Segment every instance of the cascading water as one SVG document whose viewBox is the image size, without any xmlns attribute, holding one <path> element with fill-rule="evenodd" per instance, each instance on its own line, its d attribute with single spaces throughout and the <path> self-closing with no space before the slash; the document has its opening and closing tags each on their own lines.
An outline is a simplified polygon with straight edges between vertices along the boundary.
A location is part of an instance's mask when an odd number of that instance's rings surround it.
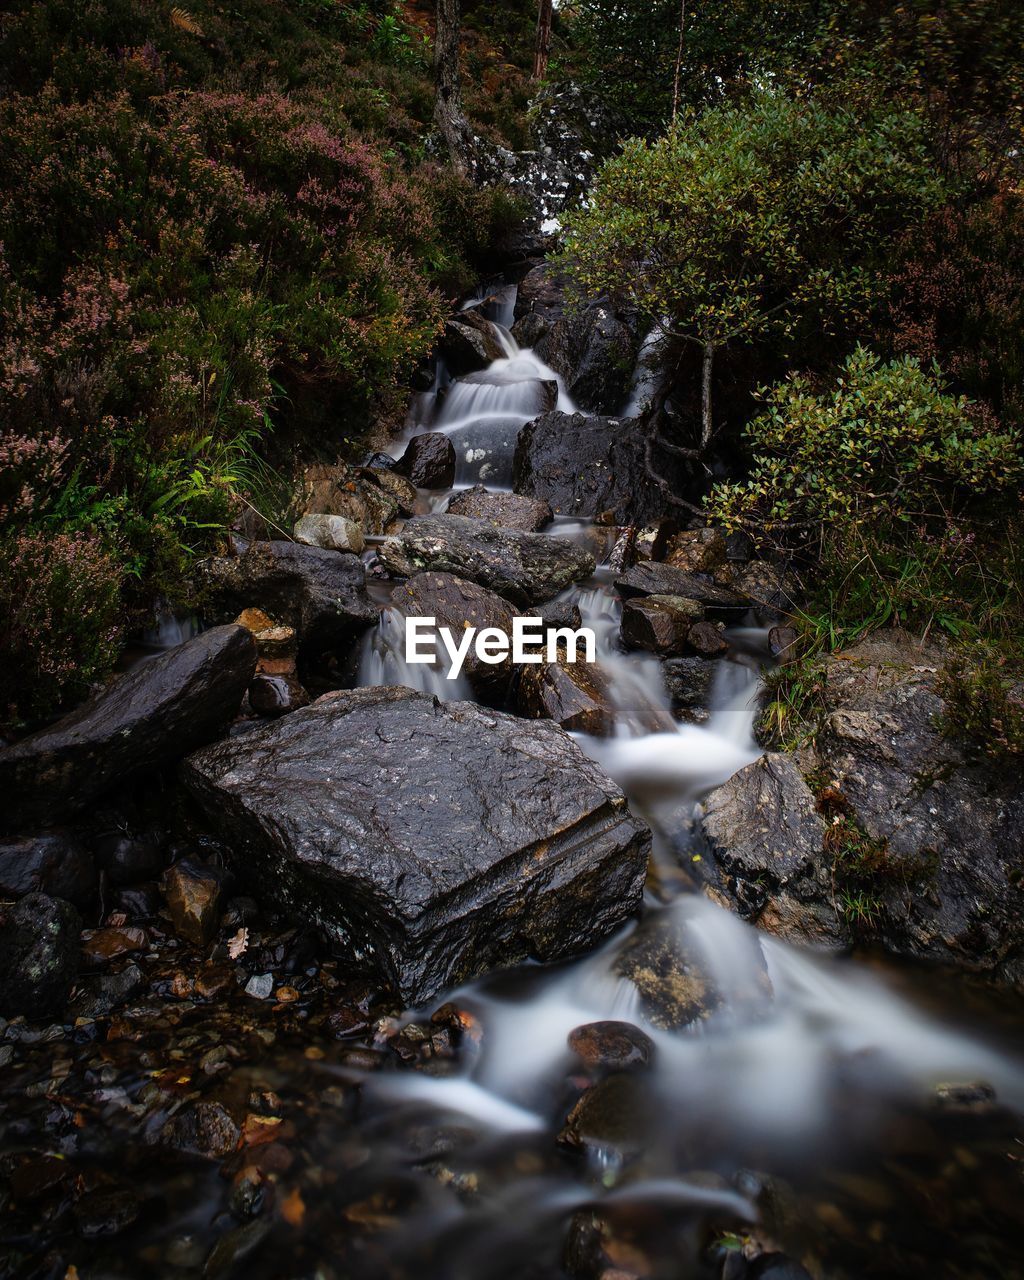
<svg viewBox="0 0 1024 1280">
<path fill-rule="evenodd" d="M 565 593 L 597 635 L 599 661 L 613 692 L 618 728 L 611 738 L 577 738 L 653 826 L 657 864 L 676 868 L 650 899 L 643 921 L 575 964 L 522 969 L 477 980 L 450 997 L 482 1027 L 481 1050 L 455 1075 L 343 1072 L 362 1086 L 367 1157 L 358 1177 L 370 1189 L 402 1181 L 410 1159 L 394 1135 L 411 1127 L 439 1152 L 439 1188 L 404 1220 L 379 1274 L 404 1263 L 456 1278 L 558 1275 L 567 1221 L 599 1215 L 622 1228 L 649 1276 L 760 1275 L 759 1271 L 707 1269 L 707 1240 L 756 1222 L 784 1192 L 796 1203 L 830 1177 L 831 1218 L 788 1224 L 789 1238 L 813 1253 L 822 1229 L 839 1237 L 850 1263 L 843 1275 L 865 1274 L 862 1249 L 835 1224 L 845 1216 L 861 1222 L 869 1259 L 890 1230 L 889 1209 L 905 1193 L 903 1164 L 948 1151 L 952 1120 L 934 1106 L 938 1083 L 985 1081 L 1007 1108 L 1024 1107 L 1024 1072 L 1018 1059 L 965 1028 L 950 1027 L 892 988 L 884 975 L 852 962 L 825 959 L 767 937 L 697 893 L 670 891 L 701 852 L 690 832 L 702 796 L 761 754 L 753 735 L 765 634 L 751 627 L 730 632 L 733 660 L 720 663 L 704 724 L 673 722 L 657 659 L 618 648 L 620 603 L 601 568 L 594 580 Z M 418 429 L 444 429 L 459 443 L 459 484 L 484 477 L 492 489 L 509 485 L 515 437 L 553 381 L 559 407 L 572 407 L 557 376 L 507 334 L 515 294 L 491 303 L 496 337 L 507 354 L 483 373 L 450 384 L 440 406 L 421 404 Z M 655 1053 L 625 1134 L 612 1117 L 610 1140 L 589 1145 L 590 1161 L 571 1163 L 550 1154 L 565 1116 L 566 1076 L 574 1070 L 565 1040 L 574 1027 L 609 1020 L 626 1020 L 649 1036 Z M 406 683 L 448 699 L 468 698 L 468 685 L 403 661 L 401 614 L 389 607 L 364 647 L 360 683 Z M 691 982 L 671 969 L 676 952 L 714 995 L 697 1019 L 673 1030 L 648 998 L 652 963 L 669 986 Z M 964 1183 L 992 1158 L 989 1130 L 964 1161 Z M 583 539 L 594 532 L 585 524 L 559 521 L 551 532 Z M 651 959 L 633 960 L 648 934 L 660 940 Z M 959 1171 L 946 1169 L 950 1188 L 961 1186 Z M 622 1274 L 636 1274 L 624 1248 Z M 634 395 L 650 390 L 641 374 Z"/>
</svg>

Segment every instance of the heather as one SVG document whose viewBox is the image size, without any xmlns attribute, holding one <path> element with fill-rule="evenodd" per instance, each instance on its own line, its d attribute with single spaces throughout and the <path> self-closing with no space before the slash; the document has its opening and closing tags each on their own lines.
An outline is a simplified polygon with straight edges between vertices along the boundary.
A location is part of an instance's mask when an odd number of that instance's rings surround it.
<svg viewBox="0 0 1024 1280">
<path fill-rule="evenodd" d="M 371 421 L 399 413 L 408 375 L 429 352 L 453 297 L 474 281 L 495 238 L 514 223 L 518 212 L 507 194 L 476 189 L 429 156 L 425 141 L 433 103 L 424 15 L 377 6 L 242 4 L 227 14 L 208 3 L 169 9 L 123 0 L 103 5 L 21 3 L 0 18 L 0 314 L 0 509 L 6 596 L 19 600 L 14 564 L 25 539 L 49 539 L 54 572 L 73 573 L 81 537 L 99 549 L 118 588 L 120 623 L 143 621 L 157 595 L 185 601 L 191 559 L 214 544 L 241 509 L 254 508 L 273 519 L 295 456 L 336 457 L 355 447 Z M 75 696 L 109 665 L 110 647 L 95 647 L 75 680 L 51 676 L 46 691 L 11 682 L 3 715 L 37 714 Z M 21 622 L 6 631 L 5 662 L 13 662 L 12 637 L 47 629 L 24 599 Z M 489 49 L 507 88 L 520 75 Z M 500 115 L 503 93 L 491 91 L 488 111 Z"/>
</svg>

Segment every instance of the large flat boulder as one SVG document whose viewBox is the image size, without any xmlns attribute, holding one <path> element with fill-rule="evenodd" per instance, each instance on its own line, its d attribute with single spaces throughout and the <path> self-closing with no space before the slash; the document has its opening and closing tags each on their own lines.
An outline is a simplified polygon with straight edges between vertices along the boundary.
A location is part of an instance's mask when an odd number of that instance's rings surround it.
<svg viewBox="0 0 1024 1280">
<path fill-rule="evenodd" d="M 665 498 L 646 467 L 644 431 L 637 420 L 572 414 L 556 411 L 544 414 L 522 428 L 515 451 L 513 488 L 517 493 L 547 501 L 556 513 L 590 519 L 611 510 L 618 524 L 644 524 L 664 514 Z"/>
<path fill-rule="evenodd" d="M 389 572 L 406 578 L 426 569 L 453 574 L 480 584 L 519 605 L 547 601 L 574 582 L 589 577 L 595 569 L 594 556 L 569 540 L 501 527 L 471 518 L 446 514 L 416 517 L 407 522 L 400 534 L 383 542 L 378 555 Z"/>
<path fill-rule="evenodd" d="M 548 722 L 522 720 L 468 703 L 445 703 L 405 688 L 385 687 L 333 694 L 271 726 L 203 750 L 184 763 L 183 780 L 234 849 L 238 867 L 299 917 L 315 923 L 348 953 L 360 955 L 411 1004 L 482 972 L 533 957 L 547 961 L 584 951 L 628 919 L 640 905 L 650 840 L 649 831 L 632 816 L 620 791 L 563 731 Z"/>
<path fill-rule="evenodd" d="M 0 811 L 0 822 L 11 828 L 81 810 L 112 787 L 141 772 L 171 763 L 221 732 L 237 712 L 256 667 L 256 643 L 245 627 L 230 625 L 211 629 L 182 645 L 135 667 L 66 718 L 0 751 L 0 792 L 6 799 Z"/>
<path fill-rule="evenodd" d="M 553 515 L 550 505 L 545 501 L 505 492 L 490 492 L 480 484 L 453 495 L 448 504 L 447 513 L 486 521 L 504 527 L 537 533 L 552 521 Z"/>
<path fill-rule="evenodd" d="M 710 578 L 662 563 L 650 561 L 640 561 L 615 580 L 616 590 L 624 597 L 672 596 L 685 598 L 700 604 L 709 616 L 731 619 L 740 619 L 751 608 L 751 600 L 738 592 L 714 583 Z"/>
<path fill-rule="evenodd" d="M 364 566 L 357 555 L 284 541 L 251 542 L 241 555 L 213 557 L 202 564 L 201 573 L 205 591 L 205 613 L 215 622 L 237 617 L 246 608 L 257 607 L 277 621 L 295 629 L 305 654 L 346 646 L 378 618 L 378 611 L 366 595 Z"/>
</svg>

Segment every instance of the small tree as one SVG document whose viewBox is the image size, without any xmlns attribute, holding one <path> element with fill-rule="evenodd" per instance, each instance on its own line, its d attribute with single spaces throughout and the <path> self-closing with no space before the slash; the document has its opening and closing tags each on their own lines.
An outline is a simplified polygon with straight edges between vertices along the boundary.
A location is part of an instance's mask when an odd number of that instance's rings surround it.
<svg viewBox="0 0 1024 1280">
<path fill-rule="evenodd" d="M 434 67 L 436 92 L 434 118 L 446 146 L 452 167 L 460 174 L 466 175 L 470 167 L 470 132 L 462 104 L 459 59 L 461 31 L 461 0 L 437 0 Z"/>
<path fill-rule="evenodd" d="M 578 279 L 587 291 L 608 292 L 662 324 L 667 333 L 702 350 L 702 448 L 707 446 L 713 431 L 714 356 L 730 343 L 780 335 L 793 337 L 811 324 L 832 330 L 866 312 L 876 301 L 884 279 L 875 265 L 894 234 L 944 198 L 945 184 L 933 164 L 922 121 L 910 111 L 881 107 L 868 116 L 766 92 L 741 105 L 711 110 L 699 118 L 684 118 L 655 144 L 634 140 L 601 171 L 590 204 L 566 221 L 566 252 Z"/>
</svg>

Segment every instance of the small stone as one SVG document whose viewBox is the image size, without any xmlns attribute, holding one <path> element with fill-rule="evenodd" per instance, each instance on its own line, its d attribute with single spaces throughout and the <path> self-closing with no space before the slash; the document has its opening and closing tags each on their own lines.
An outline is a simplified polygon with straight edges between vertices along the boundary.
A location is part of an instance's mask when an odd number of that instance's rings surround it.
<svg viewBox="0 0 1024 1280">
<path fill-rule="evenodd" d="M 252 709 L 256 714 L 273 718 L 277 718 L 308 705 L 310 701 L 309 695 L 300 683 L 293 676 L 284 674 L 258 674 L 249 687 L 249 701 Z"/>
<path fill-rule="evenodd" d="M 785 662 L 794 656 L 794 650 L 799 638 L 799 634 L 795 628 L 787 626 L 775 626 L 770 629 L 768 636 L 768 643 L 769 651 L 773 657 Z"/>
<path fill-rule="evenodd" d="M 342 515 L 313 513 L 302 516 L 293 527 L 294 539 L 301 544 L 360 555 L 364 549 L 365 541 L 362 528 L 354 521 Z"/>
<path fill-rule="evenodd" d="M 449 437 L 441 432 L 428 432 L 415 437 L 409 443 L 403 456 L 395 466 L 395 470 L 409 479 L 417 488 L 430 489 L 448 489 L 454 482 L 457 459 L 455 449 Z"/>
<path fill-rule="evenodd" d="M 264 1000 L 271 997 L 274 987 L 273 975 L 269 973 L 251 976 L 244 989 L 246 994 L 256 999 Z"/>
<path fill-rule="evenodd" d="M 82 954 L 85 961 L 92 965 L 100 965 L 120 956 L 145 949 L 148 944 L 148 937 L 144 929 L 134 927 L 120 927 L 85 931 L 82 935 Z"/>
<path fill-rule="evenodd" d="M 707 658 L 718 657 L 728 651 L 729 645 L 719 626 L 707 621 L 697 623 L 691 627 L 687 636 L 687 645 L 701 656 Z"/>
<path fill-rule="evenodd" d="M 703 617 L 703 610 L 699 602 L 683 597 L 655 594 L 643 598 L 626 600 L 623 607 L 621 631 L 623 641 L 628 647 L 642 649 L 656 654 L 669 655 L 681 653 L 691 630 Z"/>
<path fill-rule="evenodd" d="M 275 661 L 291 660 L 291 669 L 294 669 L 294 661 L 297 651 L 297 635 L 294 628 L 286 626 L 272 626 L 256 633 L 258 660 L 257 671 L 264 671 L 268 669 L 266 663 Z"/>
<path fill-rule="evenodd" d="M 9 1017 L 21 1014 L 36 1019 L 62 1010 L 69 987 L 77 975 L 80 963 L 79 940 L 81 921 L 77 911 L 69 903 L 40 894 L 30 894 L 19 902 L 8 914 L 0 930 L 0 1012 Z"/>
<path fill-rule="evenodd" d="M 277 623 L 259 608 L 245 608 L 234 620 L 236 624 L 244 626 L 256 636 L 275 627 Z"/>
<path fill-rule="evenodd" d="M 581 1026 L 570 1032 L 567 1042 L 569 1049 L 575 1054 L 591 1069 L 622 1070 L 650 1065 L 654 1052 L 654 1044 L 646 1034 L 628 1023 L 617 1021 L 602 1021 Z"/>
<path fill-rule="evenodd" d="M 713 574 L 726 563 L 727 557 L 726 537 L 721 530 L 705 528 L 680 532 L 669 539 L 664 556 L 664 563 L 689 572 Z"/>
<path fill-rule="evenodd" d="M 168 869 L 162 880 L 162 889 L 175 930 L 181 937 L 197 946 L 205 946 L 218 930 L 221 890 L 220 881 L 203 866 L 182 862 Z"/>
<path fill-rule="evenodd" d="M 87 980 L 76 994 L 69 1009 L 70 1015 L 77 1019 L 92 1021 L 107 1016 L 144 986 L 144 974 L 137 964 L 130 964 L 118 973 L 105 975 Z"/>
<path fill-rule="evenodd" d="M 590 1151 L 603 1158 L 622 1161 L 643 1151 L 647 1142 L 647 1129 L 652 1119 L 649 1093 L 642 1081 L 634 1075 L 622 1073 L 610 1075 L 586 1091 L 571 1111 L 559 1136 L 559 1142 L 573 1148 Z"/>
<path fill-rule="evenodd" d="M 160 1135 L 162 1143 L 175 1149 L 212 1159 L 222 1158 L 235 1150 L 240 1140 L 240 1129 L 222 1103 L 210 1101 L 200 1101 L 185 1107 L 169 1119 L 162 1128 Z"/>
</svg>

